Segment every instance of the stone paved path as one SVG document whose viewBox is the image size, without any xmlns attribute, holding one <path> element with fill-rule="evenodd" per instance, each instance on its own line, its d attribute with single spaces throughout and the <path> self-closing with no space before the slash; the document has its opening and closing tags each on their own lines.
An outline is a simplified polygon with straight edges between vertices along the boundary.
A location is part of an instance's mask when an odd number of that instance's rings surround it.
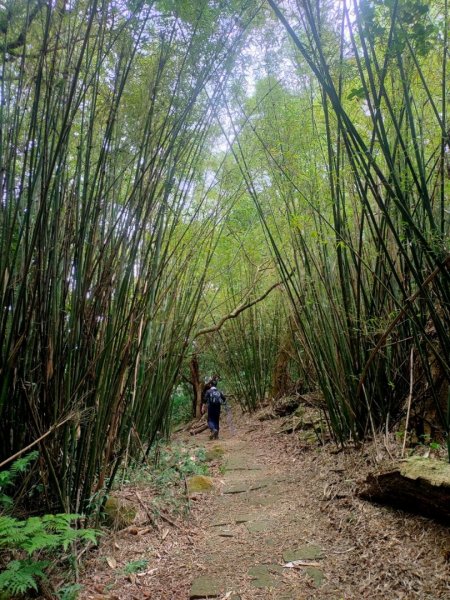
<svg viewBox="0 0 450 600">
<path fill-rule="evenodd" d="M 224 472 L 220 479 L 214 495 L 203 501 L 209 503 L 208 520 L 208 533 L 201 541 L 197 549 L 199 556 L 203 556 L 205 571 L 192 581 L 190 598 L 230 598 L 295 600 L 306 597 L 305 592 L 314 590 L 323 584 L 325 577 L 322 566 L 325 557 L 321 548 L 310 540 L 308 530 L 304 531 L 304 535 L 299 535 L 299 525 L 304 517 L 298 492 L 299 481 L 288 469 L 285 458 L 281 461 L 268 458 L 267 444 L 263 445 L 250 433 L 246 439 L 231 436 L 220 442 L 206 442 L 210 449 L 219 447 L 224 450 L 222 461 Z M 283 566 L 291 562 L 291 567 Z"/>
<path fill-rule="evenodd" d="M 194 442 L 222 455 L 220 468 L 215 467 L 214 491 L 196 501 L 202 526 L 193 547 L 188 594 L 182 598 L 217 598 L 229 600 L 383 600 L 391 599 L 416 600 L 434 600 L 450 598 L 449 567 L 443 560 L 450 538 L 448 529 L 425 519 L 361 501 L 355 493 L 360 479 L 365 477 L 372 462 L 361 450 L 351 450 L 336 454 L 334 447 L 319 448 L 315 444 L 310 450 L 296 451 L 295 439 L 277 435 L 277 422 L 256 425 L 250 420 L 233 436 L 225 429 L 223 439 L 218 442 L 209 442 L 206 435 Z"/>
<path fill-rule="evenodd" d="M 254 417 L 240 417 L 237 436 L 225 426 L 219 442 L 209 441 L 206 433 L 194 438 L 181 433 L 175 443 L 183 442 L 188 447 L 206 447 L 207 457 L 211 462 L 210 477 L 202 477 L 202 492 L 198 493 L 189 485 L 176 484 L 183 501 L 173 507 L 182 510 L 185 505 L 184 489 L 189 489 L 190 512 L 183 518 L 176 510 L 157 527 L 149 527 L 145 513 L 141 514 L 143 521 L 135 528 L 126 528 L 106 537 L 100 547 L 86 559 L 81 600 L 181 600 L 207 598 L 230 600 L 445 600 L 450 599 L 450 530 L 429 520 L 365 502 L 357 496 L 358 485 L 374 467 L 379 446 L 369 445 L 359 449 L 349 447 L 340 453 L 332 443 L 320 448 L 315 443 L 308 446 L 296 435 L 280 435 L 280 421 L 266 421 L 261 423 Z M 153 492 L 144 485 L 123 490 L 124 498 L 139 499 L 139 506 L 155 507 Z M 138 561 L 146 565 L 146 571 L 127 574 L 126 569 Z"/>
</svg>

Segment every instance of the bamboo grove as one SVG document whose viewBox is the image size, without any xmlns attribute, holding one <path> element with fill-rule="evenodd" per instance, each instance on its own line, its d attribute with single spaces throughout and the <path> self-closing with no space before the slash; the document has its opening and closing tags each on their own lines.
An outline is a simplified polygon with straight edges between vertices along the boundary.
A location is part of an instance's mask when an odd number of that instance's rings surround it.
<svg viewBox="0 0 450 600">
<path fill-rule="evenodd" d="M 251 102 L 238 99 L 241 114 L 234 119 L 235 135 L 242 127 L 247 133 L 230 142 L 230 149 L 259 214 L 285 286 L 296 323 L 295 342 L 298 360 L 307 368 L 311 385 L 321 388 L 336 439 L 342 443 L 385 428 L 404 415 L 409 388 L 413 390 L 416 405 L 432 405 L 446 439 L 449 434 L 449 266 L 449 195 L 448 78 L 448 2 L 411 2 L 399 0 L 324 2 L 267 0 L 286 37 L 282 72 L 274 59 L 266 58 L 266 77 Z M 251 160 L 248 148 L 259 156 L 259 165 Z"/>
<path fill-rule="evenodd" d="M 217 3 L 213 9 L 205 1 L 179 15 L 173 2 L 104 0 L 53 2 L 40 0 L 4 3 L 1 27 L 1 184 L 2 188 L 0 266 L 2 317 L 1 321 L 0 462 L 38 442 L 46 505 L 83 513 L 108 489 L 122 460 L 163 433 L 167 425 L 169 398 L 185 354 L 203 283 L 202 275 L 211 252 L 211 234 L 217 222 L 214 210 L 202 219 L 204 192 L 193 192 L 214 110 L 214 101 L 253 14 L 252 5 L 243 3 L 230 17 L 230 3 Z"/>
<path fill-rule="evenodd" d="M 193 352 L 214 372 L 221 371 L 228 390 L 250 411 L 274 393 L 301 390 L 321 391 L 336 442 L 363 438 L 404 418 L 406 398 L 413 392 L 415 406 L 435 411 L 441 434 L 449 438 L 450 323 L 448 63 L 448 2 L 419 0 L 201 0 L 197 2 L 170 0 L 8 0 L 0 3 L 0 175 L 1 179 L 0 244 L 1 343 L 0 350 L 0 467 L 29 448 L 40 450 L 32 480 L 43 479 L 46 507 L 81 513 L 98 508 L 123 463 L 141 457 L 169 428 L 171 399 Z"/>
</svg>

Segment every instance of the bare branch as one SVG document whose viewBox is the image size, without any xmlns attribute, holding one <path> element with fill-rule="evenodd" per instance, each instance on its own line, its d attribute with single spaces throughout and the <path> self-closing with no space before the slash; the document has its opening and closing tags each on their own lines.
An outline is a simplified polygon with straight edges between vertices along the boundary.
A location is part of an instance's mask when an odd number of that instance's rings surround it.
<svg viewBox="0 0 450 600">
<path fill-rule="evenodd" d="M 226 315 L 222 317 L 216 325 L 209 327 L 201 329 L 194 335 L 194 340 L 198 338 L 199 336 L 219 331 L 226 321 L 237 317 L 241 313 L 249 308 L 262 301 L 275 289 L 284 283 L 284 281 L 279 281 L 273 285 L 260 296 L 254 300 L 246 303 L 244 298 L 242 303 L 236 307 L 233 311 Z"/>
</svg>

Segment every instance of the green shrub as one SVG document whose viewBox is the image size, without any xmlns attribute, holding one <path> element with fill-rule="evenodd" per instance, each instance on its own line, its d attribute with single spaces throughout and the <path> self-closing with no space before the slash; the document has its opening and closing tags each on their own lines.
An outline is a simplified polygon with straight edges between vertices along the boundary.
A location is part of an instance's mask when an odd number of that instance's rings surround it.
<svg viewBox="0 0 450 600">
<path fill-rule="evenodd" d="M 59 600 L 76 600 L 82 588 L 82 586 L 78 584 L 73 584 L 62 587 L 57 594 Z"/>
<path fill-rule="evenodd" d="M 31 559 L 25 559 L 23 560 L 15 560 L 10 562 L 7 567 L 0 575 L 0 590 L 13 595 L 22 594 L 31 589 L 38 591 L 37 578 L 45 578 L 45 574 L 44 569 L 49 565 L 48 561 L 40 561 L 36 562 Z"/>
</svg>

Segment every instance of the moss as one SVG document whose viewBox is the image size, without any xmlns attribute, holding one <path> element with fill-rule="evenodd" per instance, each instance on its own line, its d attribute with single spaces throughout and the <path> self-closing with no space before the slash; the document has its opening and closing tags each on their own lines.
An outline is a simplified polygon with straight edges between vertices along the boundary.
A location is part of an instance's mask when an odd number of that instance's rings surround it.
<svg viewBox="0 0 450 600">
<path fill-rule="evenodd" d="M 292 550 L 288 550 L 283 553 L 283 560 L 286 562 L 301 560 L 315 560 L 324 558 L 323 552 L 321 548 L 315 545 L 306 545 Z"/>
<path fill-rule="evenodd" d="M 414 456 L 401 463 L 400 468 L 400 472 L 402 476 L 412 480 L 423 479 L 427 480 L 431 485 L 450 487 L 450 463 L 445 462 L 437 459 L 427 458 L 418 456 Z"/>
<path fill-rule="evenodd" d="M 274 588 L 279 587 L 279 582 L 274 578 L 273 574 L 282 573 L 283 568 L 278 565 L 257 565 L 248 569 L 248 574 L 252 579 L 251 585 L 254 587 L 263 589 L 264 588 Z"/>
<path fill-rule="evenodd" d="M 216 578 L 207 576 L 201 576 L 194 580 L 192 585 L 189 597 L 191 600 L 195 599 L 206 598 L 214 598 L 220 596 L 222 587 Z"/>
<path fill-rule="evenodd" d="M 213 479 L 209 477 L 202 475 L 195 475 L 187 478 L 187 485 L 189 493 L 203 493 L 212 491 L 213 487 Z"/>
<path fill-rule="evenodd" d="M 104 507 L 105 520 L 105 524 L 116 529 L 122 529 L 131 525 L 136 517 L 136 510 L 133 506 L 126 504 L 118 498 L 114 496 L 110 496 L 107 500 Z"/>
<path fill-rule="evenodd" d="M 323 583 L 325 579 L 325 576 L 323 571 L 315 567 L 309 567 L 306 569 L 306 573 L 313 579 L 314 584 L 316 587 L 320 587 Z"/>
</svg>

